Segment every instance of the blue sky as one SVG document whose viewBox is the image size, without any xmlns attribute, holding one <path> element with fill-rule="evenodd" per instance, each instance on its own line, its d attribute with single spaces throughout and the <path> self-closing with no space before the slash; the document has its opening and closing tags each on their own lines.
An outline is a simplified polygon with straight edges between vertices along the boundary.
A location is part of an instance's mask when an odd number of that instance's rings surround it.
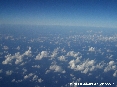
<svg viewBox="0 0 117 87">
<path fill-rule="evenodd" d="M 117 28 L 117 0 L 0 0 L 0 24 L 14 24 L 39 25 L 57 25 L 74 26 L 84 26 L 103 27 L 113 27 Z"/>
</svg>

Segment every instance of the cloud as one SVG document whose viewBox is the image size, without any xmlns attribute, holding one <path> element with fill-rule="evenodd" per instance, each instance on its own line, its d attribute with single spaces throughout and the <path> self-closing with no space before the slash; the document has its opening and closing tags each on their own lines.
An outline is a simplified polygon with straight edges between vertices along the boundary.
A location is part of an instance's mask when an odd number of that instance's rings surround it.
<svg viewBox="0 0 117 87">
<path fill-rule="evenodd" d="M 20 50 L 20 46 L 19 46 L 15 49 Z"/>
<path fill-rule="evenodd" d="M 88 51 L 93 51 L 91 52 L 95 51 L 95 48 L 94 47 L 90 47 Z"/>
<path fill-rule="evenodd" d="M 43 51 L 37 55 L 35 59 L 36 60 L 40 60 L 45 57 L 48 57 L 48 52 L 47 51 Z"/>
<path fill-rule="evenodd" d="M 35 68 L 40 68 L 40 66 L 38 65 L 35 65 L 31 67 Z"/>
<path fill-rule="evenodd" d="M 23 73 L 24 75 L 27 71 L 27 69 L 23 68 L 22 71 L 23 69 Z"/>
<path fill-rule="evenodd" d="M 24 79 L 27 79 L 31 77 L 32 75 L 33 77 L 33 73 L 31 73 L 29 74 L 24 76 Z"/>
<path fill-rule="evenodd" d="M 15 79 L 14 79 L 10 82 L 15 82 Z"/>
<path fill-rule="evenodd" d="M 116 66 L 114 62 L 115 61 L 109 61 L 111 62 L 107 63 L 107 65 L 104 69 L 104 72 L 107 72 L 111 70 L 116 70 Z"/>
<path fill-rule="evenodd" d="M 109 64 L 109 66 L 112 66 L 114 63 L 114 61 L 110 61 Z"/>
<path fill-rule="evenodd" d="M 1 49 L 7 50 L 10 48 L 7 46 L 3 46 L 3 48 Z"/>
<path fill-rule="evenodd" d="M 89 58 L 86 60 L 82 62 L 81 62 L 79 58 L 75 59 L 77 60 L 71 60 L 69 63 L 70 67 L 69 65 L 68 67 L 76 71 L 81 71 L 81 73 L 85 73 L 85 74 L 89 72 L 89 71 L 93 71 L 95 68 L 95 64 L 94 66 L 95 62 L 94 60 L 89 60 Z"/>
<path fill-rule="evenodd" d="M 3 69 L 0 69 L 0 73 L 4 72 L 3 71 Z"/>
<path fill-rule="evenodd" d="M 44 81 L 40 78 L 41 79 L 38 79 L 39 84 L 40 83 Z"/>
<path fill-rule="evenodd" d="M 6 75 L 10 75 L 14 72 L 12 70 L 8 70 L 7 72 L 6 70 Z"/>
<path fill-rule="evenodd" d="M 116 70 L 113 75 L 115 78 L 117 75 L 117 70 Z"/>
<path fill-rule="evenodd" d="M 46 74 L 50 72 L 50 70 L 48 70 L 44 73 Z"/>
<path fill-rule="evenodd" d="M 30 56 L 31 56 L 32 51 L 31 53 L 31 47 L 28 48 L 30 49 L 23 54 L 23 55 Z"/>
<path fill-rule="evenodd" d="M 13 60 L 15 60 L 15 64 L 18 64 L 22 62 L 23 60 L 24 55 L 25 56 L 29 56 L 30 57 L 32 52 L 31 51 L 31 47 L 29 47 L 28 51 L 24 51 L 26 52 L 22 54 L 20 54 L 20 52 L 15 53 L 15 55 L 11 56 L 13 55 L 9 54 L 6 56 L 5 57 L 6 59 L 1 63 L 4 64 L 12 64 Z"/>
<path fill-rule="evenodd" d="M 63 67 L 56 65 L 51 65 L 49 69 L 54 71 L 55 72 L 65 73 L 66 71 L 61 68 Z"/>
<path fill-rule="evenodd" d="M 57 57 L 58 53 L 58 52 L 60 48 L 58 48 L 54 49 L 54 50 L 50 56 L 51 58 L 52 59 L 56 57 Z"/>
<path fill-rule="evenodd" d="M 103 68 L 105 65 L 106 64 L 102 61 L 96 65 L 96 68 L 99 69 L 103 69 Z"/>
<path fill-rule="evenodd" d="M 33 76 L 33 81 L 37 80 L 38 78 L 38 76 L 36 75 Z"/>
<path fill-rule="evenodd" d="M 65 56 L 61 55 L 63 56 L 58 57 L 58 60 L 63 61 L 67 61 Z"/>
<path fill-rule="evenodd" d="M 73 51 L 69 51 L 66 56 L 70 56 L 75 57 L 75 58 L 79 56 L 81 54 L 79 52 L 77 53 Z"/>
</svg>

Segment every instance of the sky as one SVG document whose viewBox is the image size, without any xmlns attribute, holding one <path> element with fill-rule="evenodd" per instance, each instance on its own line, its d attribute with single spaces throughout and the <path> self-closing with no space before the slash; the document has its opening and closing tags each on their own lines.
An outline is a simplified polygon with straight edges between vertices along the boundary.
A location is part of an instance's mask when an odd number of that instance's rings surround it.
<svg viewBox="0 0 117 87">
<path fill-rule="evenodd" d="M 33 25 L 54 25 L 71 26 L 84 26 L 103 27 L 108 27 L 117 28 L 117 0 L 0 0 L 0 24 L 14 24 Z"/>
</svg>

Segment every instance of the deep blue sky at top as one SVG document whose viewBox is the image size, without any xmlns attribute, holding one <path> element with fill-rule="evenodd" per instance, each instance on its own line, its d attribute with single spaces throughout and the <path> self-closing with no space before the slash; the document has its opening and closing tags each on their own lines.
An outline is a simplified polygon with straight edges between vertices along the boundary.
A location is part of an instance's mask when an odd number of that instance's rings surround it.
<svg viewBox="0 0 117 87">
<path fill-rule="evenodd" d="M 116 27 L 117 29 L 117 0 L 0 0 L 0 24 L 21 24 L 40 25 L 60 25 L 77 26 L 86 26 L 105 27 Z"/>
</svg>

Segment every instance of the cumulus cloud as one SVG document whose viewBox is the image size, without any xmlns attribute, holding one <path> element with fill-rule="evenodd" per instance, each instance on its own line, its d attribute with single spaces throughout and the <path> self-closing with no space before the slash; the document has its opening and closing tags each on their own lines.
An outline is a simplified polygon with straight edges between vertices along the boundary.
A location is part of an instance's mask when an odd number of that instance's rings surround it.
<svg viewBox="0 0 117 87">
<path fill-rule="evenodd" d="M 38 65 L 35 65 L 31 67 L 35 68 L 40 68 L 40 66 Z"/>
<path fill-rule="evenodd" d="M 28 51 L 24 51 L 26 52 L 22 55 L 31 56 L 32 51 L 31 53 L 31 47 L 29 47 Z"/>
<path fill-rule="evenodd" d="M 29 74 L 24 76 L 24 79 L 27 79 L 31 77 L 32 75 L 33 77 L 33 73 L 31 73 Z"/>
<path fill-rule="evenodd" d="M 16 54 L 12 56 L 11 54 L 6 55 L 5 57 L 6 59 L 1 63 L 4 64 L 12 64 L 13 60 L 15 60 L 15 64 L 18 64 L 22 62 L 23 61 L 23 57 L 26 56 L 31 56 L 31 47 L 29 47 L 28 51 L 24 51 L 26 52 L 22 54 L 19 53 L 21 52 L 14 53 Z"/>
<path fill-rule="evenodd" d="M 8 70 L 7 72 L 6 70 L 6 75 L 10 75 L 14 72 L 12 70 Z"/>
<path fill-rule="evenodd" d="M 24 81 L 22 80 L 11 79 L 13 80 L 10 82 L 14 82 L 18 83 Z"/>
<path fill-rule="evenodd" d="M 38 78 L 38 76 L 36 75 L 33 76 L 33 81 L 37 80 Z"/>
<path fill-rule="evenodd" d="M 90 47 L 88 51 L 93 51 L 91 52 L 95 51 L 95 48 L 94 47 Z"/>
<path fill-rule="evenodd" d="M 103 68 L 105 65 L 106 64 L 102 61 L 96 65 L 96 68 L 99 69 L 103 69 Z"/>
<path fill-rule="evenodd" d="M 58 60 L 63 61 L 67 61 L 65 56 L 61 55 L 63 56 L 58 57 Z"/>
<path fill-rule="evenodd" d="M 114 63 L 114 61 L 110 61 L 109 64 L 109 66 L 112 66 Z"/>
<path fill-rule="evenodd" d="M 44 73 L 46 74 L 50 72 L 50 70 L 48 70 Z"/>
<path fill-rule="evenodd" d="M 54 71 L 55 72 L 65 73 L 66 71 L 61 68 L 63 67 L 56 65 L 51 65 L 49 69 Z"/>
<path fill-rule="evenodd" d="M 77 53 L 73 51 L 69 51 L 67 54 L 67 56 L 77 57 L 81 54 L 79 52 Z"/>
<path fill-rule="evenodd" d="M 20 46 L 19 46 L 15 49 L 20 50 Z"/>
<path fill-rule="evenodd" d="M 14 79 L 10 82 L 15 82 L 15 79 Z"/>
<path fill-rule="evenodd" d="M 116 70 L 116 66 L 114 62 L 115 61 L 109 61 L 111 62 L 107 63 L 107 65 L 104 70 L 104 72 L 107 72 L 111 70 Z"/>
<path fill-rule="evenodd" d="M 117 70 L 116 70 L 113 75 L 115 78 L 117 75 Z"/>
<path fill-rule="evenodd" d="M 10 48 L 7 46 L 3 46 L 3 48 L 1 49 L 7 50 Z"/>
<path fill-rule="evenodd" d="M 60 48 L 58 48 L 54 49 L 55 50 L 51 53 L 50 58 L 51 56 L 51 60 L 57 57 L 58 53 L 58 52 Z"/>
<path fill-rule="evenodd" d="M 48 52 L 47 51 L 43 51 L 37 55 L 35 59 L 36 60 L 40 60 L 45 57 L 48 57 Z"/>
<path fill-rule="evenodd" d="M 23 68 L 22 71 L 23 69 L 23 73 L 24 75 L 27 71 L 27 69 Z"/>
<path fill-rule="evenodd" d="M 68 67 L 76 71 L 81 71 L 81 73 L 85 73 L 85 74 L 89 72 L 89 71 L 93 71 L 95 68 L 95 64 L 94 66 L 95 62 L 94 60 L 90 60 L 88 59 L 82 62 L 79 62 L 81 61 L 77 58 L 76 60 L 71 60 L 69 63 L 70 66 Z M 78 63 L 78 64 L 77 65 L 77 63 Z"/>
<path fill-rule="evenodd" d="M 41 79 L 38 79 L 39 84 L 40 83 L 44 81 L 40 78 Z"/>
</svg>

